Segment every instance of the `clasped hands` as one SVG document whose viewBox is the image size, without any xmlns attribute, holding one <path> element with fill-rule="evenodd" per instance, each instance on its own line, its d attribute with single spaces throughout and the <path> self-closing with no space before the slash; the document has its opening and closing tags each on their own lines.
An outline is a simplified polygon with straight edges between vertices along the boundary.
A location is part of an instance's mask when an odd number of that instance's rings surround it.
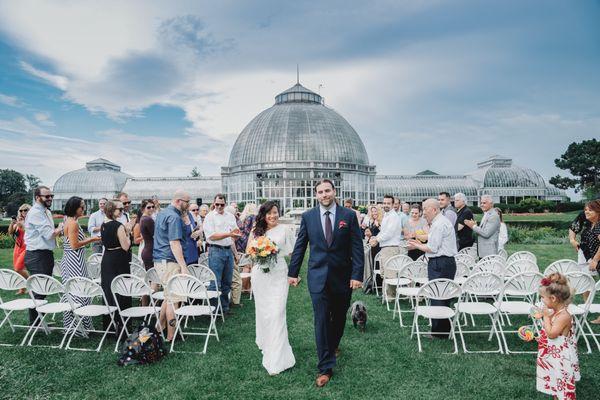
<svg viewBox="0 0 600 400">
<path fill-rule="evenodd" d="M 302 278 L 296 277 L 288 277 L 288 284 L 292 286 L 297 287 L 301 279 Z M 350 283 L 349 287 L 354 290 L 362 287 L 362 282 L 357 280 L 351 280 Z"/>
<path fill-rule="evenodd" d="M 477 224 L 474 220 L 470 220 L 466 219 L 462 222 L 464 222 L 464 226 L 465 225 L 472 229 L 473 227 L 477 225 Z"/>
</svg>

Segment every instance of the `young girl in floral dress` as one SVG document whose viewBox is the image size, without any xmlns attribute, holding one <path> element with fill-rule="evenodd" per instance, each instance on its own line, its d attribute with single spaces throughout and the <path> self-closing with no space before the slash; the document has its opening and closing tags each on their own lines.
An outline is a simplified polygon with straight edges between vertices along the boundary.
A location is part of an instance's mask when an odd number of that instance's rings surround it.
<svg viewBox="0 0 600 400">
<path fill-rule="evenodd" d="M 540 296 L 544 304 L 542 322 L 542 327 L 538 341 L 537 376 L 536 381 L 537 391 L 551 395 L 556 399 L 575 399 L 575 382 L 580 380 L 580 375 L 576 343 L 573 328 L 572 318 L 567 309 L 572 297 L 572 292 L 567 279 L 563 274 L 554 273 L 541 280 Z"/>
</svg>

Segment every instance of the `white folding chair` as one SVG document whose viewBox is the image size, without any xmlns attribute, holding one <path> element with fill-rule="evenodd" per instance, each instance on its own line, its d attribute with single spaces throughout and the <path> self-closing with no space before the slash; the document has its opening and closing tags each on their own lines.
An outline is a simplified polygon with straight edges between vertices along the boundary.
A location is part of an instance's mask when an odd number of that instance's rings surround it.
<svg viewBox="0 0 600 400">
<path fill-rule="evenodd" d="M 456 260 L 456 271 L 454 279 L 455 283 L 456 282 L 460 285 L 462 285 L 469 276 L 471 274 L 471 270 L 468 265 L 464 261 L 458 260 Z"/>
<path fill-rule="evenodd" d="M 220 298 L 221 294 L 220 290 L 218 288 L 216 275 L 214 273 L 208 266 L 195 264 L 188 265 L 188 270 L 191 276 L 193 276 L 202 282 L 206 286 L 209 299 L 216 299 L 217 305 L 215 309 L 216 315 L 220 315 L 224 322 L 224 313 L 222 307 Z M 215 288 L 214 291 L 211 287 Z"/>
<path fill-rule="evenodd" d="M 488 272 L 503 277 L 505 274 L 505 267 L 504 262 L 497 259 L 482 259 L 477 262 L 475 266 L 472 270 L 472 274 L 483 272 Z"/>
<path fill-rule="evenodd" d="M 252 267 L 252 260 L 249 255 L 243 254 L 240 259 L 239 264 L 238 262 L 238 267 Z M 251 278 L 251 272 L 246 272 L 240 271 L 240 277 L 242 280 Z M 252 288 L 251 284 L 250 284 L 248 289 L 243 289 L 242 287 L 242 293 L 247 292 L 245 293 L 249 293 L 249 299 L 252 300 L 253 296 Z M 200 261 L 199 264 L 201 264 Z M 208 267 L 208 265 L 205 266 Z"/>
<path fill-rule="evenodd" d="M 573 290 L 575 295 L 583 295 L 584 293 L 588 293 L 587 300 L 582 304 L 571 303 L 568 307 L 568 312 L 572 315 L 575 322 L 575 328 L 574 330 L 576 341 L 582 336 L 588 349 L 588 354 L 592 352 L 590 344 L 585 333 L 586 328 L 591 332 L 591 327 L 587 319 L 591 304 L 592 304 L 596 293 L 596 282 L 590 274 L 581 272 L 570 272 L 566 274 L 570 286 Z M 594 335 L 592 337 L 598 347 L 600 346 Z"/>
<path fill-rule="evenodd" d="M 495 315 L 495 322 L 500 331 L 500 334 L 507 354 L 514 353 L 535 353 L 535 351 L 511 351 L 505 338 L 507 333 L 516 333 L 516 330 L 508 330 L 504 329 L 501 323 L 501 315 L 510 316 L 528 316 L 531 320 L 532 324 L 536 325 L 531 314 L 531 309 L 535 304 L 538 294 L 541 280 L 543 277 L 541 273 L 537 272 L 523 272 L 509 278 L 504 285 L 501 293 L 495 305 L 498 310 Z M 509 296 L 519 298 L 516 300 L 509 300 Z"/>
<path fill-rule="evenodd" d="M 394 312 L 394 319 L 396 311 L 399 316 L 400 327 L 404 327 L 402 317 L 402 313 L 406 313 L 413 312 L 415 306 L 418 301 L 418 292 L 420 288 L 415 285 L 418 284 L 423 285 L 428 282 L 428 277 L 427 264 L 421 261 L 413 261 L 403 267 L 398 275 L 411 281 L 411 286 L 401 286 L 396 288 L 396 294 Z M 411 309 L 404 311 L 401 308 L 400 303 L 400 299 L 408 299 L 411 304 Z"/>
<path fill-rule="evenodd" d="M 88 258 L 86 266 L 90 279 L 99 284 L 101 283 L 101 253 L 99 258 L 94 256 L 100 255 L 99 254 L 94 254 Z"/>
<path fill-rule="evenodd" d="M 557 272 L 564 275 L 571 272 L 582 272 L 581 269 L 576 261 L 569 259 L 562 259 L 553 262 L 546 268 L 544 272 L 544 276 L 548 276 L 553 273 Z"/>
<path fill-rule="evenodd" d="M 102 258 L 103 254 L 101 253 L 93 253 L 88 257 L 87 262 L 94 262 L 101 263 Z"/>
<path fill-rule="evenodd" d="M 153 314 L 156 319 L 162 336 L 162 327 L 160 323 L 159 313 L 160 308 L 156 306 L 154 300 L 151 295 L 153 291 L 148 284 L 141 278 L 132 274 L 123 274 L 115 277 L 111 283 L 111 290 L 122 324 L 122 328 L 118 335 L 115 347 L 115 352 L 117 352 L 120 341 L 123 334 L 130 335 L 126 325 L 131 318 L 143 318 L 145 322 L 149 322 Z M 133 306 L 125 309 L 121 309 L 116 295 L 134 298 L 138 298 L 144 296 L 149 296 L 150 306 Z"/>
<path fill-rule="evenodd" d="M 381 256 L 381 252 L 380 252 L 375 255 L 375 256 L 373 260 L 373 285 L 375 289 L 376 295 L 377 296 L 379 296 L 379 288 L 383 288 L 377 284 L 377 276 L 382 276 L 381 264 L 380 262 Z"/>
<path fill-rule="evenodd" d="M 527 260 L 531 261 L 537 265 L 537 259 L 535 255 L 531 252 L 527 251 L 517 251 L 509 256 L 506 260 L 507 264 L 511 263 L 512 261 L 519 260 Z"/>
<path fill-rule="evenodd" d="M 199 255 L 197 263 L 200 264 L 208 264 L 208 252 L 205 252 Z"/>
<path fill-rule="evenodd" d="M 111 327 L 115 328 L 114 332 L 116 333 L 116 325 L 114 319 L 114 314 L 117 310 L 117 306 L 110 306 L 99 284 L 90 279 L 82 277 L 72 277 L 65 284 L 65 291 L 74 316 L 71 326 L 65 331 L 65 337 L 69 334 L 69 338 L 64 349 L 70 350 L 93 351 L 93 349 L 71 347 L 71 341 L 82 325 L 85 317 L 96 317 L 108 315 L 111 321 L 105 331 L 95 330 L 86 330 L 82 327 L 83 332 L 87 335 L 88 332 L 103 333 L 103 335 L 98 346 L 95 350 L 99 352 L 106 337 L 110 331 Z M 96 304 L 82 305 L 74 302 L 73 296 L 93 301 L 94 298 L 101 298 L 104 304 Z"/>
<path fill-rule="evenodd" d="M 589 336 L 593 339 L 596 344 L 599 352 L 600 350 L 600 344 L 597 338 L 600 336 L 600 333 L 596 333 L 592 330 L 592 326 L 586 321 L 588 329 L 588 333 L 583 332 L 583 335 Z M 594 303 L 593 300 L 590 300 L 589 311 L 588 309 L 588 314 L 600 314 L 600 303 Z M 595 286 L 595 299 L 600 299 L 600 295 L 598 295 L 600 292 L 600 281 L 598 281 Z"/>
<path fill-rule="evenodd" d="M 170 352 L 174 353 L 174 346 L 178 333 L 184 335 L 198 335 L 206 337 L 202 354 L 206 354 L 208 343 L 210 336 L 215 336 L 218 342 L 219 338 L 216 326 L 216 308 L 210 305 L 210 300 L 208 295 L 206 286 L 198 279 L 191 275 L 177 274 L 170 278 L 167 284 L 167 291 L 174 296 L 195 300 L 199 300 L 201 304 L 194 304 L 184 305 L 175 310 L 174 303 L 169 303 L 176 317 L 176 327 L 174 336 L 171 345 Z M 190 317 L 201 316 L 208 316 L 210 320 L 209 326 L 206 332 L 183 332 L 182 319 Z"/>
<path fill-rule="evenodd" d="M 409 279 L 401 277 L 397 274 L 406 265 L 413 262 L 411 258 L 405 255 L 396 255 L 387 259 L 384 265 L 383 271 L 382 294 L 382 304 L 385 303 L 388 311 L 390 311 L 389 302 L 393 300 L 393 299 L 388 298 L 387 292 L 387 288 L 390 287 L 396 288 L 401 286 L 405 286 L 411 283 Z M 388 268 L 392 269 L 388 274 Z"/>
<path fill-rule="evenodd" d="M 418 301 L 415 308 L 411 334 L 411 338 L 415 333 L 417 337 L 419 352 L 422 352 L 420 334 L 432 334 L 436 332 L 420 332 L 417 318 L 422 317 L 428 319 L 448 319 L 451 324 L 450 336 L 452 337 L 454 344 L 454 354 L 458 353 L 458 349 L 453 320 L 456 314 L 455 310 L 450 307 L 444 306 L 430 306 L 430 300 L 449 300 L 453 298 L 457 298 L 461 296 L 461 287 L 455 282 L 448 279 L 436 279 L 429 282 L 420 288 L 418 292 L 417 297 L 425 299 L 427 301 L 426 305 L 422 305 Z"/>
<path fill-rule="evenodd" d="M 458 262 L 462 262 L 468 266 L 470 270 L 471 269 L 476 265 L 476 261 L 474 257 L 467 253 L 461 253 L 459 252 L 455 257 L 455 261 Z"/>
<path fill-rule="evenodd" d="M 52 273 L 52 276 L 56 277 L 58 280 L 62 280 L 61 262 L 61 260 L 55 260 Z"/>
<path fill-rule="evenodd" d="M 457 312 L 453 322 L 458 329 L 464 353 L 503 353 L 502 346 L 496 323 L 495 316 L 497 310 L 493 303 L 496 302 L 504 283 L 503 279 L 497 275 L 487 272 L 480 272 L 470 276 L 461 284 L 462 292 L 461 296 L 455 306 Z M 495 334 L 498 344 L 498 350 L 472 351 L 467 349 L 464 338 L 464 334 L 477 334 L 480 333 Z M 489 330 L 463 330 L 460 321 L 461 315 L 467 315 L 471 316 L 486 315 L 490 316 L 491 326 Z M 492 304 L 483 301 L 479 301 L 479 297 L 492 299 Z M 488 340 L 492 340 L 490 335 Z"/>
<path fill-rule="evenodd" d="M 519 273 L 526 272 L 540 272 L 538 266 L 532 261 L 528 259 L 522 258 L 524 259 L 516 259 L 507 264 L 506 268 L 505 273 L 506 278 L 513 276 Z"/>
<path fill-rule="evenodd" d="M 10 316 L 14 311 L 28 311 L 48 302 L 45 300 L 26 298 L 20 298 L 4 302 L 0 296 L 0 308 L 4 313 L 4 317 L 0 323 L 0 329 L 7 322 L 12 332 L 15 333 L 15 328 L 24 328 L 29 329 L 30 325 L 23 325 L 15 324 L 11 321 Z M 0 269 L 0 290 L 12 292 L 26 288 L 26 280 L 19 274 L 12 270 L 4 269 Z M 14 344 L 4 343 L 0 343 L 0 346 L 14 346 Z M 27 330 L 26 332 L 25 338 L 27 335 Z"/>
<path fill-rule="evenodd" d="M 64 298 L 65 288 L 58 280 L 50 276 L 40 274 L 36 274 L 29 277 L 26 284 L 31 300 L 35 302 L 34 294 L 46 296 L 59 295 L 59 302 L 48 302 L 36 307 L 37 317 L 20 344 L 24 345 L 29 337 L 27 345 L 32 346 L 32 342 L 35 335 L 41 327 L 48 335 L 53 330 L 64 330 L 64 328 L 52 327 L 48 327 L 45 321 L 47 315 L 61 314 L 71 310 L 71 306 Z M 49 345 L 34 345 L 38 347 L 63 348 L 65 336 L 64 334 L 59 345 L 55 346 Z"/>
<path fill-rule="evenodd" d="M 158 290 L 162 285 L 162 279 L 157 270 L 153 267 L 146 271 L 146 282 L 153 290 L 151 297 L 156 301 L 164 301 L 164 290 Z"/>
<path fill-rule="evenodd" d="M 478 257 L 477 248 L 474 244 L 474 246 L 464 248 L 459 251 L 460 254 L 466 254 L 471 255 L 477 262 Z"/>
<path fill-rule="evenodd" d="M 501 256 L 497 254 L 493 254 L 483 257 L 478 261 L 479 263 L 486 262 L 489 260 L 494 260 L 499 262 L 503 264 L 504 266 L 506 263 L 506 259 L 505 259 Z"/>
<path fill-rule="evenodd" d="M 132 261 L 131 263 L 130 261 L 130 272 L 131 274 L 136 276 L 144 281 L 146 280 L 146 271 L 145 267 L 141 264 L 137 262 Z"/>
</svg>

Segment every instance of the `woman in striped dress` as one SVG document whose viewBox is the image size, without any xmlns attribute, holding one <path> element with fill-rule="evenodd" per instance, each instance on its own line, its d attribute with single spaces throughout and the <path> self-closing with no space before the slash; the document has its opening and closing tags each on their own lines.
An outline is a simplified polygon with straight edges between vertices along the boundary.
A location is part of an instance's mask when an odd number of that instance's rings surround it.
<svg viewBox="0 0 600 400">
<path fill-rule="evenodd" d="M 85 203 L 82 198 L 75 196 L 69 199 L 65 206 L 66 223 L 64 227 L 64 254 L 60 265 L 63 284 L 69 279 L 75 277 L 89 277 L 85 262 L 85 245 L 101 240 L 100 237 L 95 237 L 85 238 L 83 231 L 77 220 L 85 214 Z M 67 329 L 70 327 L 74 317 L 72 312 L 64 312 L 63 326 Z M 83 305 L 90 305 L 90 299 L 83 299 L 75 296 L 71 296 L 72 300 L 76 303 Z M 83 322 L 83 329 L 88 330 L 93 329 L 91 318 L 86 317 Z"/>
</svg>

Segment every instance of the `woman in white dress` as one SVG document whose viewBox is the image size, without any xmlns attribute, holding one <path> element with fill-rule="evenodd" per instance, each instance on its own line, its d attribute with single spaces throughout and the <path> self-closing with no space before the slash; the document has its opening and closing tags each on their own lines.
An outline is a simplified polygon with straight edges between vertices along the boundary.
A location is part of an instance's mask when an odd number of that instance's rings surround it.
<svg viewBox="0 0 600 400">
<path fill-rule="evenodd" d="M 256 343 L 263 355 L 262 364 L 269 374 L 273 376 L 295 365 L 295 359 L 289 342 L 286 315 L 286 309 L 289 286 L 287 278 L 288 274 L 288 266 L 284 257 L 292 252 L 294 245 L 294 237 L 292 231 L 286 226 L 279 223 L 279 211 L 275 202 L 268 201 L 260 207 L 249 243 L 255 238 L 266 236 L 277 245 L 279 250 L 276 264 L 266 273 L 255 265 L 252 270 L 251 281 L 255 303 L 256 323 Z"/>
</svg>

